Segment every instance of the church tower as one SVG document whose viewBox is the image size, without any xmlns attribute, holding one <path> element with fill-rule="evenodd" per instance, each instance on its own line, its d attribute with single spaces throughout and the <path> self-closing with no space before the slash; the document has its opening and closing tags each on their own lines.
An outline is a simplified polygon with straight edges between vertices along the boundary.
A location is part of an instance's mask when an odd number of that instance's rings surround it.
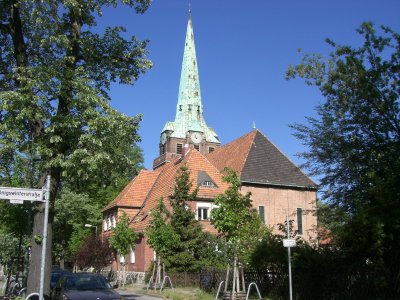
<svg viewBox="0 0 400 300">
<path fill-rule="evenodd" d="M 204 154 L 209 153 L 221 146 L 217 135 L 214 130 L 206 125 L 203 115 L 203 108 L 201 100 L 200 86 L 195 47 L 191 14 L 189 10 L 189 18 L 187 28 L 183 59 L 176 112 L 175 121 L 168 121 L 165 125 L 160 136 L 159 153 L 159 157 L 153 161 L 153 169 L 182 156 L 185 147 L 193 148 Z"/>
</svg>

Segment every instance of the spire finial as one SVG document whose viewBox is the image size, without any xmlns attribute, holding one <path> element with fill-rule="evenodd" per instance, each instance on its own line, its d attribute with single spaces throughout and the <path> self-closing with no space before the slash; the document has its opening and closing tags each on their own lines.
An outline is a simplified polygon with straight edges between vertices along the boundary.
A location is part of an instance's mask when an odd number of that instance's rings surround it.
<svg viewBox="0 0 400 300">
<path fill-rule="evenodd" d="M 191 18 L 191 1 L 189 1 L 189 11 L 188 9 L 189 14 L 189 18 Z"/>
<path fill-rule="evenodd" d="M 256 129 L 256 125 L 254 120 L 253 123 L 253 129 Z"/>
</svg>

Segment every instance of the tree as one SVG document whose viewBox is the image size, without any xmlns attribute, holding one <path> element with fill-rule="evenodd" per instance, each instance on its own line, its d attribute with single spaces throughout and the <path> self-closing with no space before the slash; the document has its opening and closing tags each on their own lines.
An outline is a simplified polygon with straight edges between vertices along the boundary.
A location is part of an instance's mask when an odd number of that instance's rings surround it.
<svg viewBox="0 0 400 300">
<path fill-rule="evenodd" d="M 161 258 L 166 257 L 174 245 L 178 243 L 180 238 L 175 232 L 173 227 L 169 222 L 171 215 L 165 206 L 163 198 L 161 198 L 156 208 L 151 213 L 151 219 L 150 224 L 146 227 L 145 232 L 147 238 L 147 242 L 152 248 L 155 252 L 157 257 L 157 262 L 153 274 L 153 283 L 156 288 L 161 284 Z"/>
<path fill-rule="evenodd" d="M 140 42 L 134 37 L 129 40 L 123 39 L 123 27 L 106 28 L 103 35 L 92 32 L 104 6 L 118 5 L 116 0 L 69 1 L 43 0 L 45 1 L 5 0 L 0 3 L 0 109 L 0 157 L 4 158 L 0 171 L 2 176 L 12 176 L 14 167 L 21 161 L 27 166 L 31 166 L 39 171 L 30 173 L 43 178 L 37 187 L 42 187 L 45 175 L 50 174 L 52 178 L 51 195 L 51 212 L 63 182 L 68 181 L 83 185 L 94 180 L 107 183 L 111 180 L 109 170 L 125 169 L 136 164 L 131 158 L 125 155 L 126 151 L 116 151 L 134 146 L 139 139 L 137 133 L 140 116 L 129 117 L 110 108 L 108 90 L 111 83 L 133 84 L 141 74 L 151 67 L 151 62 L 146 59 L 146 41 Z M 40 290 L 38 278 L 41 255 L 41 244 L 33 241 L 32 247 L 28 293 Z M 123 0 L 124 4 L 135 9 L 136 13 L 143 13 L 150 4 L 150 0 Z M 43 225 L 43 206 L 39 206 L 35 215 L 33 234 L 40 236 Z M 51 260 L 47 254 L 45 285 L 47 295 L 49 285 Z M 50 215 L 47 253 L 51 253 L 52 233 L 52 214 Z M 39 178 L 35 178 L 30 181 L 34 186 L 39 182 Z"/>
<path fill-rule="evenodd" d="M 258 240 L 265 235 L 266 229 L 262 224 L 260 219 L 256 211 L 252 207 L 251 193 L 249 192 L 244 195 L 240 192 L 240 181 L 236 172 L 225 167 L 224 172 L 223 180 L 230 185 L 224 193 L 217 196 L 214 203 L 219 206 L 211 211 L 211 221 L 220 234 L 221 232 L 226 240 L 232 247 L 241 256 L 242 260 L 246 260 L 251 249 Z"/>
<path fill-rule="evenodd" d="M 240 181 L 236 172 L 225 167 L 224 172 L 223 180 L 230 185 L 223 194 L 217 196 L 214 202 L 219 206 L 211 212 L 211 217 L 212 223 L 218 231 L 223 235 L 231 249 L 234 257 L 233 264 L 232 289 L 229 296 L 235 298 L 241 293 L 245 292 L 244 279 L 243 269 L 239 270 L 238 265 L 238 258 L 243 262 L 247 262 L 250 258 L 251 251 L 266 232 L 256 211 L 252 207 L 251 193 L 247 192 L 244 196 L 240 191 Z M 227 277 L 225 282 L 229 282 L 229 271 L 227 271 Z M 226 284 L 224 293 L 228 293 Z"/>
<path fill-rule="evenodd" d="M 128 254 L 130 250 L 135 248 L 135 243 L 137 239 L 137 236 L 133 229 L 129 228 L 129 218 L 123 210 L 122 215 L 118 219 L 116 226 L 112 230 L 112 235 L 108 240 L 111 247 L 115 249 L 120 256 L 123 260 L 127 254 Z M 124 259 L 122 263 L 123 265 L 123 285 L 125 282 L 125 263 Z"/>
<path fill-rule="evenodd" d="M 137 235 L 129 226 L 129 218 L 124 211 L 120 217 L 119 215 L 118 221 L 116 225 L 112 230 L 112 235 L 109 239 L 110 246 L 116 250 L 120 256 L 124 256 L 128 254 L 132 247 L 134 248 L 134 245 L 137 239 Z"/>
<path fill-rule="evenodd" d="M 78 194 L 65 187 L 60 194 L 59 199 L 55 204 L 54 230 L 53 253 L 54 258 L 60 261 L 62 266 L 62 264 L 65 258 L 71 258 L 82 245 L 93 230 L 89 230 L 83 226 L 86 223 L 101 227 L 101 203 L 98 203 L 93 200 L 86 194 Z"/>
<path fill-rule="evenodd" d="M 307 118 L 308 125 L 294 124 L 295 134 L 309 149 L 300 155 L 307 160 L 306 165 L 312 174 L 320 176 L 323 200 L 330 206 L 331 210 L 324 210 L 324 218 L 331 221 L 334 240 L 346 255 L 350 269 L 354 269 L 354 274 L 366 274 L 365 278 L 375 278 L 371 284 L 377 295 L 385 295 L 389 298 L 398 298 L 400 294 L 398 289 L 400 264 L 400 228 L 399 224 L 400 210 L 400 114 L 399 108 L 400 80 L 400 35 L 387 27 L 381 27 L 382 34 L 378 35 L 372 23 L 365 23 L 356 31 L 364 38 L 364 44 L 358 48 L 345 45 L 340 45 L 328 40 L 334 51 L 327 60 L 318 54 L 305 54 L 300 64 L 289 67 L 287 78 L 299 77 L 305 79 L 306 83 L 317 87 L 326 100 L 316 108 L 317 118 Z"/>
<path fill-rule="evenodd" d="M 176 234 L 180 240 L 172 246 L 164 260 L 169 270 L 173 272 L 195 272 L 199 270 L 203 264 L 202 249 L 208 246 L 206 243 L 205 235 L 200 224 L 195 218 L 195 213 L 189 208 L 189 203 L 195 200 L 198 192 L 198 188 L 192 189 L 192 183 L 190 180 L 190 172 L 187 166 L 183 166 L 178 171 L 172 195 L 170 197 L 170 204 L 172 208 L 170 223 Z"/>
<path fill-rule="evenodd" d="M 83 244 L 76 252 L 74 256 L 74 264 L 80 267 L 81 269 L 93 267 L 98 274 L 104 266 L 105 267 L 110 265 L 113 255 L 112 251 L 107 240 L 103 241 L 98 236 L 92 235 L 87 237 Z"/>
</svg>

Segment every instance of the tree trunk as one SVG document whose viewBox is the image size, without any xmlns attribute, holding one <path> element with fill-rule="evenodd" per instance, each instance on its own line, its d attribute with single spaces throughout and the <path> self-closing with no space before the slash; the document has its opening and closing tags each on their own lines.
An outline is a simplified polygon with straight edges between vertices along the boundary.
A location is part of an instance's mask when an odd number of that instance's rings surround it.
<svg viewBox="0 0 400 300">
<path fill-rule="evenodd" d="M 42 257 L 43 225 L 44 227 L 44 208 L 46 204 L 42 203 L 38 206 L 38 210 L 34 218 L 34 222 L 32 242 L 31 255 L 29 265 L 29 273 L 27 287 L 27 293 L 39 292 L 40 288 L 40 277 Z M 47 235 L 45 268 L 44 285 L 44 295 L 50 295 L 50 279 L 52 260 L 52 223 L 49 217 L 48 230 Z"/>
</svg>

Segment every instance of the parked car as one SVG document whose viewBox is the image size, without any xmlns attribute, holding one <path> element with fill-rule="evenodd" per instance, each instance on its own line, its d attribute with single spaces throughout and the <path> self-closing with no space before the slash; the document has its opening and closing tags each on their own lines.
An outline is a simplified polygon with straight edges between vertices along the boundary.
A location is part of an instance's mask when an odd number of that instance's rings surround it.
<svg viewBox="0 0 400 300">
<path fill-rule="evenodd" d="M 58 281 L 52 293 L 51 300 L 99 300 L 97 299 L 106 300 L 110 300 L 123 299 L 123 297 L 114 290 L 103 275 L 91 273 L 70 273 L 62 276 Z M 118 286 L 114 286 L 116 289 Z"/>
<path fill-rule="evenodd" d="M 59 268 L 54 268 L 53 266 L 53 269 L 51 273 L 50 288 L 51 292 L 53 290 L 56 285 L 56 284 L 61 277 L 63 275 L 65 275 L 71 273 L 66 270 Z"/>
</svg>

